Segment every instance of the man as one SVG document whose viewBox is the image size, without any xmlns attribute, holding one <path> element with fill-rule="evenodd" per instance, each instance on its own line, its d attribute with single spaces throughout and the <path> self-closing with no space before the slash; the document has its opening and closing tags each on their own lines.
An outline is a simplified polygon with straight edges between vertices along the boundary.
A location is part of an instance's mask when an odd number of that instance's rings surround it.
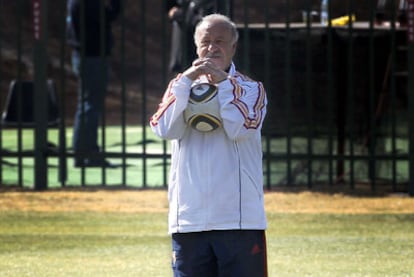
<svg viewBox="0 0 414 277">
<path fill-rule="evenodd" d="M 238 72 L 232 60 L 236 50 L 238 35 L 236 27 L 225 15 L 213 14 L 203 18 L 196 28 L 194 36 L 198 57 L 189 68 L 172 80 L 168 86 L 158 110 L 151 118 L 150 123 L 152 129 L 159 137 L 171 140 L 171 169 L 169 181 L 169 231 L 172 235 L 173 258 L 172 265 L 175 276 L 222 276 L 247 277 L 266 276 L 266 253 L 265 230 L 267 225 L 264 207 L 261 134 L 261 128 L 266 112 L 266 96 L 262 83 L 254 81 Z M 223 127 L 210 132 L 200 132 L 188 126 L 183 119 L 183 113 L 187 105 L 191 87 L 202 75 L 218 87 L 218 97 Z"/>
<path fill-rule="evenodd" d="M 121 0 L 112 0 L 108 1 L 96 0 L 68 0 L 68 7 L 67 25 L 68 31 L 68 43 L 72 48 L 72 67 L 79 80 L 78 83 L 78 100 L 74 123 L 73 144 L 75 159 L 75 167 L 108 167 L 112 165 L 99 155 L 100 150 L 98 144 L 98 129 L 100 120 L 104 106 L 105 98 L 107 91 L 109 67 L 109 58 L 113 45 L 113 37 L 111 31 L 111 24 L 117 17 L 120 11 L 121 5 Z"/>
</svg>

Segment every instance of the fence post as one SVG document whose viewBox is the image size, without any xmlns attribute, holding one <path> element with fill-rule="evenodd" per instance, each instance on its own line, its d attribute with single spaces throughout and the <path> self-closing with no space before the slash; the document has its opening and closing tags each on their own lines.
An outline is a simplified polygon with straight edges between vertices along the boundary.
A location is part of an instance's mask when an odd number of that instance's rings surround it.
<svg viewBox="0 0 414 277">
<path fill-rule="evenodd" d="M 47 110 L 47 55 L 46 51 L 47 31 L 47 0 L 32 0 L 33 18 L 34 46 L 33 50 L 34 78 L 34 93 L 35 97 L 34 106 L 35 133 L 34 168 L 34 190 L 43 190 L 47 189 Z"/>
<path fill-rule="evenodd" d="M 408 102 L 409 124 L 409 180 L 408 189 L 410 196 L 414 196 L 414 110 L 413 112 L 414 104 L 414 0 L 410 0 L 408 6 L 408 27 L 407 31 L 408 49 L 408 87 L 407 85 Z"/>
</svg>

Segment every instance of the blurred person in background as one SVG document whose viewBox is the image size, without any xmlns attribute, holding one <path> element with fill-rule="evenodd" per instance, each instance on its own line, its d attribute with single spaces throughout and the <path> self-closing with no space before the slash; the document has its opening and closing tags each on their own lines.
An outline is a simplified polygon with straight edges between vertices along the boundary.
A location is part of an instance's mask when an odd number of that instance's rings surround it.
<svg viewBox="0 0 414 277">
<path fill-rule="evenodd" d="M 101 156 L 98 141 L 98 132 L 99 124 L 105 104 L 105 97 L 107 93 L 108 80 L 109 76 L 109 57 L 114 44 L 113 35 L 111 30 L 113 21 L 118 17 L 121 9 L 121 0 L 68 0 L 67 7 L 67 40 L 72 49 L 72 67 L 74 72 L 78 79 L 78 95 L 77 108 L 74 121 L 73 141 L 72 142 L 75 160 L 74 167 L 111 167 L 112 165 Z"/>
</svg>

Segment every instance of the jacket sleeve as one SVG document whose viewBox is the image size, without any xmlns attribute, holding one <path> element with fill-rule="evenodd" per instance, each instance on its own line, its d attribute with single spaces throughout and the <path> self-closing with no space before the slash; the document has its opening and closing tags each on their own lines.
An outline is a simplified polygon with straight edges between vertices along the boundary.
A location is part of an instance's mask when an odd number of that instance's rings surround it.
<svg viewBox="0 0 414 277">
<path fill-rule="evenodd" d="M 243 80 L 242 77 L 230 77 L 219 84 L 219 98 L 221 109 L 221 116 L 223 120 L 223 126 L 226 133 L 229 138 L 235 140 L 250 136 L 256 136 L 258 131 L 260 133 L 264 118 L 266 114 L 266 110 L 267 100 L 265 90 L 261 82 L 257 82 L 249 80 Z"/>
<path fill-rule="evenodd" d="M 150 125 L 155 134 L 164 139 L 178 139 L 182 137 L 187 127 L 187 125 L 184 120 L 183 113 L 187 105 L 192 81 L 186 77 L 178 75 L 177 77 L 170 82 L 160 104 L 159 103 L 158 109 L 154 115 L 150 118 Z"/>
</svg>

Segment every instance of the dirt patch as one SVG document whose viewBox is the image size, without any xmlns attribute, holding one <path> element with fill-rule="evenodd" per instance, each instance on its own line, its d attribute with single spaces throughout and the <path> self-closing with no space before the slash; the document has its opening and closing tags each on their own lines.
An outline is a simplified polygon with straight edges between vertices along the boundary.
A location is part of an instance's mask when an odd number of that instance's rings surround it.
<svg viewBox="0 0 414 277">
<path fill-rule="evenodd" d="M 48 212 L 111 212 L 134 213 L 149 212 L 166 213 L 168 209 L 167 194 L 166 190 L 138 190 L 120 189 L 114 190 L 108 189 L 65 190 L 41 192 L 25 191 L 4 191 L 0 193 L 0 211 L 25 211 Z M 266 211 L 273 213 L 331 213 L 354 214 L 377 213 L 414 213 L 414 200 L 404 194 L 394 194 L 379 197 L 365 196 L 351 196 L 340 193 L 331 194 L 316 192 L 302 191 L 304 192 L 266 192 L 265 197 Z"/>
<path fill-rule="evenodd" d="M 143 191 L 121 190 L 88 190 L 82 191 L 57 191 L 35 192 L 4 192 L 0 194 L 0 211 L 28 211 L 51 212 L 80 212 L 84 211 L 99 212 L 167 212 L 167 200 L 166 192 L 161 190 L 147 190 Z"/>
<path fill-rule="evenodd" d="M 296 213 L 330 213 L 353 214 L 392 213 L 414 213 L 414 200 L 403 194 L 393 194 L 386 196 L 377 197 L 365 196 L 351 196 L 340 193 L 330 194 L 325 193 L 304 191 L 305 192 L 294 193 L 276 192 L 266 193 L 265 197 L 266 209 L 271 212 Z"/>
</svg>

